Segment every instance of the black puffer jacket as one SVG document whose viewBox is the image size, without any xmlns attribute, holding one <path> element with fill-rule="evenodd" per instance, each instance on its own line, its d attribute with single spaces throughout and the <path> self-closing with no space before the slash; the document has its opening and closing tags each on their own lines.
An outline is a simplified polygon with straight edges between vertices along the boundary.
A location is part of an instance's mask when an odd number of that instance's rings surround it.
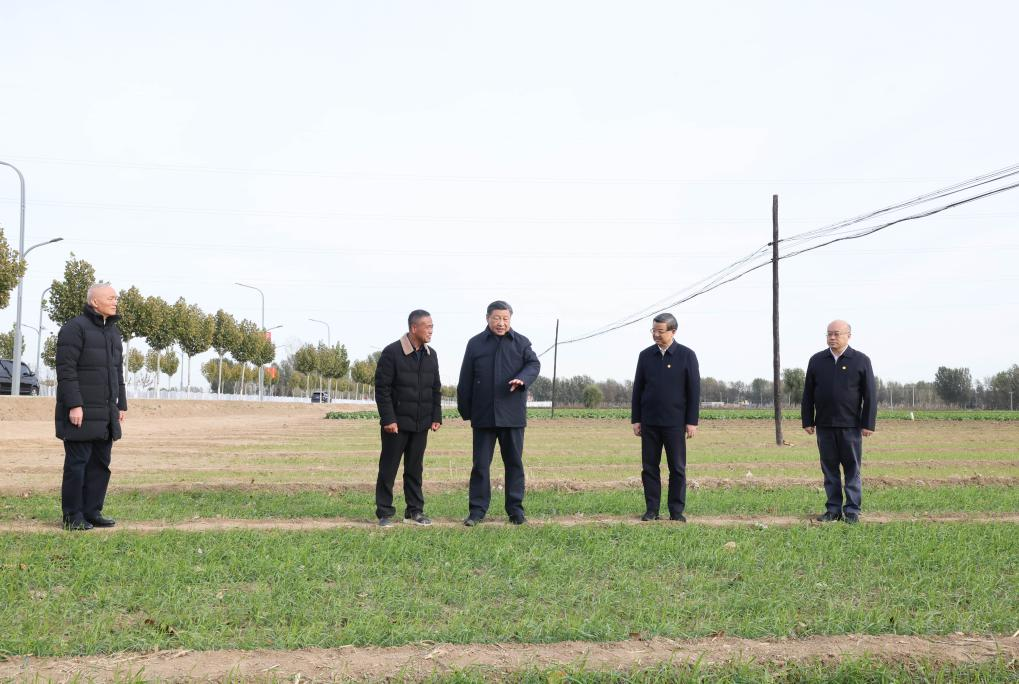
<svg viewBox="0 0 1019 684">
<path fill-rule="evenodd" d="M 406 335 L 399 340 L 387 346 L 378 360 L 375 378 L 376 400 L 382 426 L 397 423 L 400 432 L 420 432 L 428 430 L 432 423 L 442 423 L 441 394 L 441 384 L 436 351 L 427 345 L 419 352 L 415 352 Z"/>
<path fill-rule="evenodd" d="M 57 394 L 55 418 L 57 438 L 72 441 L 116 440 L 121 437 L 119 411 L 127 411 L 127 404 L 122 364 L 123 352 L 122 336 L 116 325 L 119 315 L 105 319 L 90 306 L 86 305 L 82 314 L 65 323 L 59 331 L 56 352 Z M 84 417 L 81 427 L 75 427 L 69 421 L 69 409 L 83 407 Z"/>
</svg>

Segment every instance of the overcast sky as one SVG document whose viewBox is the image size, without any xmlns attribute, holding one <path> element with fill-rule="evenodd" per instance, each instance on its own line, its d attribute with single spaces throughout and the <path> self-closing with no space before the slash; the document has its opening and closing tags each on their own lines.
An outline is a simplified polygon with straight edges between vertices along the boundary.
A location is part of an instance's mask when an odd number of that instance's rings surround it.
<svg viewBox="0 0 1019 684">
<path fill-rule="evenodd" d="M 26 245 L 61 235 L 65 241 L 32 252 L 25 282 L 25 322 L 36 326 L 40 295 L 73 251 L 116 285 L 260 321 L 259 296 L 236 281 L 264 289 L 267 326 L 283 325 L 274 339 L 292 346 L 325 338 L 325 327 L 358 359 L 398 338 L 414 308 L 431 310 L 444 383 L 455 383 L 466 339 L 482 330 L 487 302 L 506 298 L 516 311 L 512 324 L 541 351 L 552 344 L 556 318 L 564 339 L 590 332 L 676 292 L 771 240 L 771 194 L 779 194 L 783 236 L 809 230 L 1019 162 L 1015 32 L 1019 6 L 1004 2 L 512 2 L 5 2 L 0 5 L 0 157 L 20 167 L 27 180 Z M 824 347 L 824 326 L 838 316 L 853 323 L 853 345 L 871 356 L 878 376 L 906 382 L 932 378 L 939 365 L 968 366 L 979 379 L 1019 362 L 1018 190 L 782 262 L 782 365 L 803 367 L 810 354 Z M 765 269 L 673 310 L 681 324 L 677 339 L 697 351 L 704 376 L 746 381 L 771 375 L 771 269 Z M 650 344 L 650 321 L 559 350 L 559 374 L 623 379 L 632 376 L 637 351 Z M 16 246 L 19 190 L 14 172 L 0 166 L 0 223 Z M 13 297 L 0 322 L 8 330 L 16 316 Z M 36 335 L 28 330 L 26 360 L 34 364 Z M 552 354 L 545 355 L 543 374 L 551 376 Z"/>
</svg>

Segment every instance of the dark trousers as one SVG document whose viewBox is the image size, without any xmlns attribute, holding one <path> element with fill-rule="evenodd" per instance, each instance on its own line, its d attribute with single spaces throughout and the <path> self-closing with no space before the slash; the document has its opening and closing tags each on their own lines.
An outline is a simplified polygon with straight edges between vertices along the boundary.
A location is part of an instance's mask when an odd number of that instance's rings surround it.
<svg viewBox="0 0 1019 684">
<path fill-rule="evenodd" d="M 469 499 L 470 517 L 482 518 L 486 515 L 491 499 L 490 468 L 494 453 L 495 444 L 498 441 L 505 470 L 505 509 L 507 514 L 511 516 L 524 514 L 523 501 L 525 490 L 525 479 L 522 457 L 525 428 L 473 428 L 473 464 L 469 487 Z"/>
<path fill-rule="evenodd" d="M 677 427 L 669 427 L 641 425 L 642 479 L 646 507 L 646 511 L 658 513 L 660 508 L 661 486 L 660 468 L 662 451 L 664 446 L 669 473 L 668 498 L 667 504 L 670 516 L 682 514 L 685 508 L 686 490 L 686 441 L 685 426 Z"/>
<path fill-rule="evenodd" d="M 65 520 L 96 518 L 102 511 L 111 473 L 110 468 L 113 440 L 102 441 L 64 441 L 65 457 L 61 493 L 63 516 Z"/>
<path fill-rule="evenodd" d="M 403 479 L 405 503 L 405 517 L 410 517 L 418 513 L 422 513 L 424 508 L 424 498 L 422 488 L 423 462 L 428 436 L 428 431 L 415 432 L 401 431 L 397 433 L 389 433 L 381 430 L 381 450 L 376 488 L 376 514 L 377 518 L 394 517 L 396 510 L 393 506 L 393 490 L 396 476 L 402 458 L 404 463 Z"/>
<path fill-rule="evenodd" d="M 859 514 L 861 509 L 862 483 L 861 474 L 862 452 L 862 431 L 858 428 L 844 428 L 816 427 L 816 434 L 827 500 L 826 507 L 828 512 L 839 514 Z M 842 480 L 843 473 L 845 481 L 844 486 Z M 845 497 L 843 506 L 843 487 Z"/>
</svg>

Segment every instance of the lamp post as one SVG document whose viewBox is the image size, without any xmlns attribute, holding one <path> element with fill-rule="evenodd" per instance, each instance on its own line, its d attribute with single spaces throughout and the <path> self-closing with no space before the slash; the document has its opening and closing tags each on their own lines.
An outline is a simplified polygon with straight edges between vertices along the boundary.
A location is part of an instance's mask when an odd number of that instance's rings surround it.
<svg viewBox="0 0 1019 684">
<path fill-rule="evenodd" d="M 330 327 L 328 323 L 319 319 L 309 318 L 308 321 L 316 322 L 322 324 L 326 327 L 327 333 L 327 346 L 331 347 L 331 331 Z"/>
<path fill-rule="evenodd" d="M 51 291 L 52 287 L 47 287 L 43 292 L 40 299 L 39 318 L 39 328 L 40 332 L 39 343 L 37 347 L 37 355 L 35 371 L 36 375 L 40 376 L 41 350 L 41 331 L 44 329 L 42 324 L 43 318 L 43 310 L 46 299 L 46 295 Z"/>
<path fill-rule="evenodd" d="M 19 247 L 18 252 L 20 257 L 24 260 L 25 212 L 25 180 L 19 169 L 13 165 L 7 162 L 0 161 L 0 165 L 7 166 L 13 169 L 19 178 L 20 186 L 20 218 Z M 21 335 L 20 331 L 21 315 L 21 299 L 23 278 L 19 278 L 17 297 L 17 309 L 14 340 L 14 354 L 15 368 L 20 368 L 20 355 Z M 20 372 L 12 373 L 12 381 L 11 392 L 14 397 L 20 393 Z"/>
<path fill-rule="evenodd" d="M 14 347 L 14 368 L 20 368 L 22 356 L 21 349 L 21 342 L 23 283 L 24 278 L 20 277 L 17 292 L 17 300 Z M 27 255 L 35 248 L 62 241 L 62 236 L 35 244 L 24 250 L 24 230 L 23 219 L 24 213 L 22 209 L 22 223 L 20 241 L 21 247 L 24 251 L 21 254 L 22 259 L 27 259 Z M 16 377 L 12 377 L 12 396 L 18 396 L 20 392 L 20 373 L 16 373 Z M 24 189 L 22 185 L 22 204 L 24 201 L 23 195 Z"/>
<path fill-rule="evenodd" d="M 265 315 L 264 292 L 260 289 L 254 286 L 237 282 L 236 285 L 257 291 L 261 296 L 261 328 L 264 334 L 265 330 Z M 261 402 L 264 398 L 263 382 L 264 384 L 264 367 L 260 365 L 258 378 L 259 380 L 259 399 Z"/>
</svg>

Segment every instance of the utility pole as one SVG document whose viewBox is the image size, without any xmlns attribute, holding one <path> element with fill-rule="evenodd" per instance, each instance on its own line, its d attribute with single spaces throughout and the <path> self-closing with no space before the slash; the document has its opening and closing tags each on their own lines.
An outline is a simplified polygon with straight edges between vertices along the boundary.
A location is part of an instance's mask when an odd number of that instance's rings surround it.
<svg viewBox="0 0 1019 684">
<path fill-rule="evenodd" d="M 557 352 L 558 344 L 559 322 L 558 318 L 556 322 L 555 339 L 553 350 L 554 351 L 553 362 L 553 375 L 552 384 L 551 407 L 551 418 L 554 418 L 555 404 L 555 395 L 557 376 Z"/>
<path fill-rule="evenodd" d="M 783 445 L 781 386 L 780 340 L 779 329 L 779 253 L 778 244 L 779 240 L 778 213 L 778 196 L 773 194 L 772 213 L 773 230 L 772 239 L 773 308 L 773 394 L 775 425 L 776 443 L 779 447 Z"/>
</svg>

